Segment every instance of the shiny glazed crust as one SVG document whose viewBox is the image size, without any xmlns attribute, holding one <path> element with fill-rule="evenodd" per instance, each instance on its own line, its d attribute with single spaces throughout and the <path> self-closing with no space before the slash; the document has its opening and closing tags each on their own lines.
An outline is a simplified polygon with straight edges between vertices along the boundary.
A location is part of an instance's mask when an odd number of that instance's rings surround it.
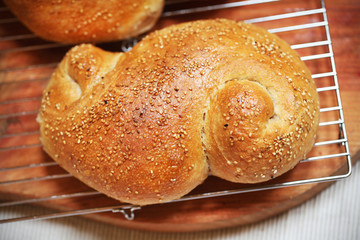
<svg viewBox="0 0 360 240">
<path fill-rule="evenodd" d="M 69 0 L 56 1 L 46 0 L 5 0 L 5 2 L 13 13 L 18 17 L 21 22 L 37 35 L 45 39 L 58 42 L 69 43 L 98 42 L 112 41 L 136 36 L 149 30 L 152 28 L 162 12 L 164 0 L 119 0 L 109 1 L 93 0 L 89 1 L 81 0 L 77 1 Z"/>
<path fill-rule="evenodd" d="M 319 108 L 318 95 L 309 71 L 296 53 L 284 41 L 262 29 L 253 25 L 220 19 L 191 22 L 172 26 L 148 35 L 128 53 L 110 53 L 88 44 L 79 45 L 70 50 L 57 68 L 44 92 L 41 109 L 38 119 L 41 129 L 41 138 L 45 151 L 70 173 L 97 190 L 121 201 L 142 205 L 162 202 L 178 198 L 186 194 L 202 182 L 208 175 L 208 169 L 215 175 L 233 182 L 255 183 L 269 180 L 282 174 L 295 166 L 313 146 L 319 118 Z"/>
</svg>

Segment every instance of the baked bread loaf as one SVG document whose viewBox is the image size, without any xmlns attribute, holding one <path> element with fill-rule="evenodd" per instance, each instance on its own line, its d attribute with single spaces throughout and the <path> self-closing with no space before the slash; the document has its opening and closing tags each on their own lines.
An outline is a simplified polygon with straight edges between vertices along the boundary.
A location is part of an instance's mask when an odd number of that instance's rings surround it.
<svg viewBox="0 0 360 240">
<path fill-rule="evenodd" d="M 4 0 L 5 3 L 21 22 L 37 35 L 45 39 L 52 41 L 66 43 L 101 42 L 118 40 L 136 36 L 152 28 L 162 12 L 164 0 L 115 0 L 111 1 L 91 0 L 93 1 L 79 0 L 75 1 L 71 0 L 50 1 L 46 0 Z"/>
<path fill-rule="evenodd" d="M 38 120 L 41 128 L 41 138 L 45 151 L 70 173 L 97 190 L 121 201 L 142 205 L 162 202 L 178 198 L 186 194 L 202 182 L 208 175 L 209 168 L 214 176 L 241 183 L 254 183 L 266 181 L 282 174 L 295 166 L 313 146 L 319 118 L 319 104 L 317 92 L 309 71 L 296 53 L 281 39 L 256 26 L 222 19 L 190 22 L 171 26 L 148 35 L 128 53 L 110 53 L 88 44 L 79 45 L 70 50 L 57 68 L 44 92 L 41 109 Z"/>
</svg>

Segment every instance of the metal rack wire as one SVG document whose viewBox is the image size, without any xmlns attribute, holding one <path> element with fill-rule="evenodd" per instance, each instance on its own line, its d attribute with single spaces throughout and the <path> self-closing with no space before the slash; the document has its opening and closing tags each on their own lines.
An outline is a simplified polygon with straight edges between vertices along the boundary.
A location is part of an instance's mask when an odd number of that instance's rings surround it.
<svg viewBox="0 0 360 240">
<path fill-rule="evenodd" d="M 329 121 L 320 121 L 320 127 L 335 126 L 338 133 L 338 138 L 316 142 L 315 147 L 324 147 L 330 145 L 339 145 L 341 150 L 335 153 L 324 154 L 308 157 L 299 164 L 312 161 L 323 161 L 336 158 L 346 162 L 347 168 L 345 172 L 329 176 L 323 176 L 277 183 L 210 192 L 188 195 L 180 199 L 171 202 L 191 201 L 197 199 L 216 197 L 293 186 L 310 183 L 332 181 L 345 178 L 351 174 L 351 160 L 348 142 L 347 138 L 336 70 L 325 6 L 322 0 L 320 8 L 272 15 L 264 17 L 248 19 L 244 22 L 257 24 L 315 15 L 321 15 L 320 20 L 297 25 L 277 27 L 267 29 L 273 33 L 295 32 L 299 30 L 310 31 L 315 28 L 321 28 L 324 32 L 324 39 L 310 42 L 293 44 L 292 48 L 298 50 L 311 49 L 315 47 L 325 47 L 329 51 L 302 56 L 302 61 L 308 61 L 326 59 L 330 61 L 330 65 L 326 71 L 313 73 L 312 77 L 316 81 L 326 78 L 331 79 L 332 84 L 328 86 L 323 86 L 316 88 L 319 93 L 328 93 L 334 99 L 335 105 L 320 108 L 321 115 L 331 112 L 339 118 Z M 46 219 L 105 212 L 122 212 L 127 220 L 134 219 L 136 209 L 140 211 L 141 207 L 128 204 L 117 205 L 80 209 L 35 216 L 27 216 L 9 219 L 1 219 L 0 223 L 30 220 Z M 3 142 L 16 138 L 18 144 L 12 145 L 0 144 L 0 156 L 4 156 L 10 151 L 41 147 L 40 143 L 24 141 L 26 136 L 39 134 L 38 128 L 10 133 L 0 131 L 0 138 Z M 273 2 L 277 0 L 254 0 L 252 1 L 241 1 L 167 11 L 163 13 L 163 17 L 170 17 L 208 11 L 221 10 L 228 8 L 239 7 L 247 5 Z M 28 204 L 40 203 L 46 201 L 101 195 L 98 191 L 88 191 L 63 194 L 56 194 L 44 197 L 7 201 L 0 202 L 0 208 Z M 69 173 L 62 173 L 24 179 L 20 178 L 0 181 L 0 191 L 2 186 L 16 184 L 36 182 L 47 180 L 57 181 L 57 179 L 72 178 Z M 66 47 L 67 45 L 55 43 L 45 43 L 38 45 L 33 45 L 8 49 L 0 49 L 0 53 L 33 50 L 45 50 L 50 51 L 55 47 Z M 0 168 L 0 173 L 5 173 L 11 171 L 56 166 L 56 162 L 27 163 L 25 160 L 23 165 Z M 37 110 L 29 110 L 24 107 L 18 107 L 18 111 L 7 113 L 0 112 L 0 120 L 7 122 L 16 117 L 36 116 Z M 7 69 L 0 70 L 0 76 L 9 76 L 13 72 L 20 69 L 26 70 L 38 67 L 47 68 L 54 68 L 58 62 L 55 63 L 25 66 L 13 66 Z M 6 105 L 24 105 L 32 101 L 40 101 L 41 95 L 24 98 L 20 97 L 13 99 L 0 101 L 0 107 Z M 0 42 L 31 39 L 36 38 L 34 34 L 26 33 L 26 34 L 2 36 Z M 138 40 L 122 41 L 123 50 L 129 50 Z M 0 24 L 7 24 L 17 22 L 17 18 L 0 19 Z M 0 87 L 12 81 L 10 77 L 0 78 Z M 168 5 L 186 2 L 186 0 L 167 1 Z M 5 12 L 9 10 L 4 6 L 0 11 Z"/>
</svg>

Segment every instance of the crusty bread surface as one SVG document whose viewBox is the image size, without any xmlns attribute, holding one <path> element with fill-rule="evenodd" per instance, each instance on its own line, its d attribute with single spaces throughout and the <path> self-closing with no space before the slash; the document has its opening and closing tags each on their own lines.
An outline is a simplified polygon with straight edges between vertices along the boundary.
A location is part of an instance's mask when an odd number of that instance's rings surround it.
<svg viewBox="0 0 360 240">
<path fill-rule="evenodd" d="M 171 26 L 148 35 L 127 53 L 110 53 L 89 44 L 78 45 L 68 52 L 53 74 L 44 94 L 38 119 L 41 131 L 41 138 L 45 151 L 69 172 L 90 186 L 120 201 L 143 205 L 164 202 L 182 197 L 204 181 L 209 173 L 230 181 L 242 183 L 256 183 L 269 180 L 291 170 L 313 147 L 319 119 L 319 101 L 314 82 L 308 69 L 291 47 L 273 34 L 253 25 L 221 19 L 190 22 Z"/>
<path fill-rule="evenodd" d="M 93 0 L 89 1 L 85 0 L 79 0 L 75 1 L 71 0 L 52 1 L 48 0 L 4 0 L 5 3 L 21 22 L 37 35 L 47 40 L 65 43 L 88 43 L 113 41 L 127 38 L 137 36 L 149 30 L 153 27 L 160 16 L 164 5 L 164 0 L 117 0 L 109 1 Z"/>
</svg>

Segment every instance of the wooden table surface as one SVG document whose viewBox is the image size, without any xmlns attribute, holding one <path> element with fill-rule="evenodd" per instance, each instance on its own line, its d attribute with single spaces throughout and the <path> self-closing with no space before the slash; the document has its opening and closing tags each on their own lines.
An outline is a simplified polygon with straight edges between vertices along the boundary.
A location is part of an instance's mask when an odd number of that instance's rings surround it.
<svg viewBox="0 0 360 240">
<path fill-rule="evenodd" d="M 345 118 L 351 153 L 354 154 L 360 150 L 360 1 L 356 0 L 347 0 L 343 1 L 327 0 L 326 3 L 330 28 L 337 71 L 338 72 L 339 84 L 342 99 Z"/>
<path fill-rule="evenodd" d="M 135 221 L 130 221 L 108 214 L 89 216 L 95 219 L 127 227 L 171 231 L 180 231 L 199 230 L 244 224 L 261 220 L 284 211 L 305 201 L 326 187 L 328 183 L 287 188 L 269 191 L 265 194 L 260 192 L 247 194 L 240 198 L 229 197 L 222 199 L 200 201 L 202 207 L 198 208 L 199 201 L 188 204 L 180 204 L 164 208 L 150 207 L 139 213 Z M 360 150 L 360 44 L 360 1 L 352 0 L 345 1 L 327 0 L 326 5 L 338 78 L 350 149 L 354 162 L 359 157 L 355 154 Z M 0 47 L 3 51 L 0 61 L 0 99 L 6 101 L 16 94 L 20 97 L 24 94 L 36 96 L 40 93 L 55 66 L 51 65 L 39 71 L 35 69 L 30 69 L 25 76 L 14 74 L 10 76 L 6 69 L 26 66 L 27 63 L 38 64 L 46 64 L 59 60 L 70 46 L 66 46 L 54 51 L 39 51 L 35 54 L 17 54 L 6 50 L 12 48 L 21 47 L 26 48 L 29 41 L 15 41 L 0 41 Z M 161 28 L 167 25 L 186 20 L 214 17 L 225 17 L 240 21 L 254 16 L 266 16 L 269 9 L 255 6 L 242 9 L 236 8 L 222 12 L 213 12 L 186 16 L 165 18 L 158 23 L 157 28 Z M 89 189 L 76 181 L 67 179 L 58 184 L 36 185 L 39 190 L 35 193 L 27 188 L 16 191 L 11 187 L 0 188 L 0 192 L 7 194 L 14 190 L 14 195 L 37 196 L 50 192 L 54 189 L 63 191 L 62 186 L 72 186 L 82 191 Z M 319 7 L 319 1 L 313 0 L 296 1 L 284 0 L 276 4 L 272 11 L 276 13 L 281 13 L 305 10 Z M 90 207 L 96 206 L 92 202 L 102 201 L 112 205 L 114 201 L 100 197 L 95 197 L 73 203 L 57 201 L 56 209 L 67 210 L 75 206 Z M 51 161 L 39 148 L 31 152 L 27 152 L 26 163 Z M 39 79 L 46 79 L 42 81 L 34 81 L 28 86 L 22 84 L 22 89 L 2 83 L 10 82 L 14 79 L 30 78 Z M 4 152 L 0 152 L 6 161 L 0 162 L 0 167 L 8 167 L 23 155 L 16 154 L 5 156 Z M 199 191 L 206 190 L 209 186 L 216 188 L 225 183 L 221 181 L 209 179 L 208 185 L 200 187 Z M 324 168 L 327 174 L 331 174 L 343 166 L 334 161 L 328 168 Z M 34 105 L 14 105 L 9 111 L 16 109 L 31 108 L 36 109 L 38 102 L 34 101 Z M 21 119 L 29 129 L 37 129 L 33 119 Z M 6 125 L 0 125 L 1 135 L 8 133 L 12 123 L 7 120 Z M 305 168 L 285 177 L 291 179 L 299 175 L 305 175 L 307 171 Z M 30 144 L 36 142 L 39 136 L 24 137 L 20 139 Z M 318 34 L 315 30 L 311 36 L 296 35 L 297 40 L 312 38 Z M 11 146 L 11 140 L 0 139 L 0 146 Z M 3 25 L 0 34 L 5 34 L 14 30 Z M 312 65 L 311 70 L 321 70 L 323 66 Z M 62 173 L 61 169 L 47 171 L 53 173 Z M 7 111 L 4 104 L 0 107 L 0 111 Z M 0 179 L 5 182 L 7 176 L 3 174 Z M 286 24 L 297 23 L 293 20 L 289 20 Z M 54 207 L 52 203 L 45 203 L 50 207 Z M 43 41 L 35 39 L 34 43 Z M 284 38 L 290 37 L 283 33 Z M 103 47 L 109 47 L 106 43 Z M 316 167 L 321 166 L 313 163 Z M 25 33 L 27 29 L 22 29 Z M 28 87 L 33 87 L 30 91 Z"/>
</svg>

